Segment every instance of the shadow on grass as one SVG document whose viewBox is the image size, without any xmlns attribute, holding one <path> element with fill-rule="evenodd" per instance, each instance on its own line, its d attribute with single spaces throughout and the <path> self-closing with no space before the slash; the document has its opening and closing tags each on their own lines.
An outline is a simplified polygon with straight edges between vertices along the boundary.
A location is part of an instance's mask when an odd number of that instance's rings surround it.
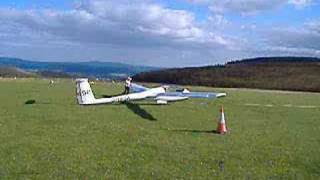
<svg viewBox="0 0 320 180">
<path fill-rule="evenodd" d="M 105 95 L 105 94 L 101 96 L 104 98 L 109 98 L 117 96 L 125 95 L 122 91 L 121 93 L 110 95 Z"/>
<path fill-rule="evenodd" d="M 26 103 L 23 103 L 27 105 L 34 104 L 37 102 L 33 99 L 31 99 L 24 102 Z"/>
<path fill-rule="evenodd" d="M 164 130 L 175 132 L 191 133 L 206 134 L 218 134 L 220 133 L 215 130 L 197 130 L 181 129 L 166 129 Z"/>
<path fill-rule="evenodd" d="M 171 104 L 163 104 L 151 103 L 147 103 L 144 102 L 140 103 L 136 103 L 134 104 L 145 106 L 167 106 Z"/>
<path fill-rule="evenodd" d="M 155 118 L 148 112 L 144 109 L 139 106 L 139 104 L 135 104 L 127 102 L 127 103 L 124 104 L 129 108 L 127 109 L 129 109 L 134 113 L 142 118 L 152 121 L 156 121 L 157 119 Z"/>
<path fill-rule="evenodd" d="M 46 102 L 39 102 L 33 99 L 31 99 L 24 102 L 25 105 L 27 105 L 37 104 L 40 105 L 38 104 L 43 105 L 49 105 L 54 103 Z M 63 105 L 65 105 L 64 103 Z"/>
</svg>

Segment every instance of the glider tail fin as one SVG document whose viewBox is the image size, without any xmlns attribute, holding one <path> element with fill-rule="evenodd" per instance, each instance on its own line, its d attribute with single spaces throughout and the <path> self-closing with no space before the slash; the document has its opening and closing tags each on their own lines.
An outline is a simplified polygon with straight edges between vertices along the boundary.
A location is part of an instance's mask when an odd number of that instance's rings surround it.
<svg viewBox="0 0 320 180">
<path fill-rule="evenodd" d="M 94 103 L 95 99 L 94 95 L 93 94 L 92 90 L 88 81 L 88 79 L 76 79 L 76 92 L 78 104 L 83 105 L 87 104 L 91 104 Z"/>
</svg>

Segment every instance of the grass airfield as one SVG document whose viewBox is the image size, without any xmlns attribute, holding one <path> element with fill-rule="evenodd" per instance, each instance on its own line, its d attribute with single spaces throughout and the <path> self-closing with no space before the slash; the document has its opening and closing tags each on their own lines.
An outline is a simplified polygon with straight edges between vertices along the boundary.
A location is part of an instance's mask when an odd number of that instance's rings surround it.
<svg viewBox="0 0 320 180">
<path fill-rule="evenodd" d="M 320 94 L 312 93 L 296 93 L 272 91 L 221 89 L 216 89 L 200 87 L 191 87 L 191 90 L 213 90 L 229 93 L 226 98 L 213 100 L 195 99 L 160 106 L 151 101 L 140 101 L 133 104 L 124 104 L 89 106 L 78 106 L 75 100 L 75 84 L 70 80 L 59 80 L 55 85 L 49 85 L 49 80 L 31 79 L 1 79 L 0 87 L 0 179 L 320 179 Z M 112 84 L 98 83 L 92 86 L 97 98 L 106 95 L 117 94 L 122 91 L 122 84 Z M 230 133 L 223 136 L 211 132 L 216 129 L 219 114 L 219 107 L 224 104 L 227 121 L 227 125 Z M 35 100 L 35 104 L 24 104 L 29 100 Z"/>
</svg>

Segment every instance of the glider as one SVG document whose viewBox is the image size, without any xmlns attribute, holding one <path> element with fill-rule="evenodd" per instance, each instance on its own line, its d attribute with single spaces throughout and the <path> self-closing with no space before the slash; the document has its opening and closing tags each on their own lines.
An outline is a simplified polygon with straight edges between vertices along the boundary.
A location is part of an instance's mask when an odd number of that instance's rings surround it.
<svg viewBox="0 0 320 180">
<path fill-rule="evenodd" d="M 153 99 L 159 104 L 166 104 L 170 102 L 185 100 L 191 98 L 217 98 L 226 96 L 226 93 L 199 92 L 191 92 L 185 88 L 181 91 L 169 92 L 168 90 L 169 86 L 162 86 L 154 88 L 149 88 L 133 83 L 132 83 L 129 91 L 133 93 L 128 94 L 111 97 L 106 98 L 102 98 L 96 99 L 90 86 L 88 79 L 83 78 L 81 79 L 76 79 L 76 88 L 77 100 L 80 105 L 108 104 L 120 102 L 126 102 L 140 100 L 149 99 Z"/>
</svg>

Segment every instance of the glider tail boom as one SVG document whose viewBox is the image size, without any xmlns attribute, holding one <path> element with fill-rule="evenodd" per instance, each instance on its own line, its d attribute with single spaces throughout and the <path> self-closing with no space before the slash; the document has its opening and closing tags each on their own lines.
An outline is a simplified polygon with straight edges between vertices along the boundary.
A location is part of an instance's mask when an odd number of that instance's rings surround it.
<svg viewBox="0 0 320 180">
<path fill-rule="evenodd" d="M 95 102 L 96 99 L 95 98 L 89 83 L 88 80 L 89 79 L 76 79 L 76 91 L 78 104 L 83 105 L 87 104 L 91 104 Z"/>
</svg>

